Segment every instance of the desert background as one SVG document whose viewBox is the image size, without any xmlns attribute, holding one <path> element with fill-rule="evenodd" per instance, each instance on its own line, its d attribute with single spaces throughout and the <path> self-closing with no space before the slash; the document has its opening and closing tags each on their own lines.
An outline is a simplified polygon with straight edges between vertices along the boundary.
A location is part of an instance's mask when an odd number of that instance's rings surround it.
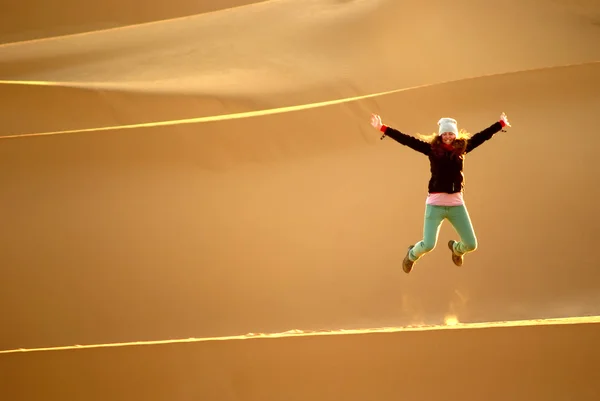
<svg viewBox="0 0 600 401">
<path fill-rule="evenodd" d="M 600 2 L 556 0 L 458 1 L 327 0 L 207 1 L 174 0 L 164 3 L 129 0 L 94 3 L 31 0 L 12 4 L 0 14 L 0 267 L 0 397 L 9 400 L 399 400 L 600 400 L 598 379 L 600 294 L 596 167 L 600 107 Z M 375 132 L 369 123 L 371 113 L 380 114 L 384 123 L 412 135 L 436 132 L 439 117 L 452 116 L 472 134 L 496 122 L 504 111 L 512 125 L 466 157 L 466 201 L 480 245 L 460 269 L 452 264 L 446 243 L 457 236 L 448 221 L 442 226 L 437 247 L 407 275 L 400 268 L 407 247 L 421 238 L 429 169 L 427 158 Z M 108 347 L 99 345 L 191 339 L 199 341 Z M 313 335 L 269 336 L 289 332 Z M 525 322 L 495 326 L 493 322 Z"/>
</svg>

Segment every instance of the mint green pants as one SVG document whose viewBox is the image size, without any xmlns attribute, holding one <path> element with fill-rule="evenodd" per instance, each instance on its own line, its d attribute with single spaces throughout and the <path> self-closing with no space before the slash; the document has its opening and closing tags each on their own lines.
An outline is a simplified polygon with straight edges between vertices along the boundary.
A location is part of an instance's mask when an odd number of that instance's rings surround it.
<svg viewBox="0 0 600 401">
<path fill-rule="evenodd" d="M 454 252 L 458 255 L 463 255 L 477 249 L 477 241 L 466 206 L 436 206 L 426 204 L 424 220 L 423 239 L 415 244 L 415 245 L 409 253 L 409 257 L 412 261 L 416 261 L 421 257 L 435 248 L 438 238 L 442 222 L 446 219 L 450 222 L 460 236 L 460 240 L 454 244 Z"/>
</svg>

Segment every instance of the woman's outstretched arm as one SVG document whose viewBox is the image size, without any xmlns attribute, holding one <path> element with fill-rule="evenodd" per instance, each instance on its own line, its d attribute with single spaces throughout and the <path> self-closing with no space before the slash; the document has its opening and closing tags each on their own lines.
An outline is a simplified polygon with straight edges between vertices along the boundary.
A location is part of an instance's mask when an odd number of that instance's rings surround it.
<svg viewBox="0 0 600 401">
<path fill-rule="evenodd" d="M 390 137 L 397 142 L 425 155 L 428 155 L 431 149 L 430 144 L 424 141 L 418 139 L 409 135 L 403 133 L 395 129 L 390 127 L 383 124 L 379 115 L 372 114 L 371 119 L 371 125 L 378 130 L 382 132 L 386 136 Z"/>
<path fill-rule="evenodd" d="M 510 127 L 511 126 L 507 118 L 505 113 L 502 113 L 499 121 L 496 122 L 490 126 L 483 130 L 473 135 L 468 141 L 466 149 L 466 153 L 470 152 L 485 142 L 493 137 L 493 135 L 502 130 L 506 126 Z"/>
</svg>

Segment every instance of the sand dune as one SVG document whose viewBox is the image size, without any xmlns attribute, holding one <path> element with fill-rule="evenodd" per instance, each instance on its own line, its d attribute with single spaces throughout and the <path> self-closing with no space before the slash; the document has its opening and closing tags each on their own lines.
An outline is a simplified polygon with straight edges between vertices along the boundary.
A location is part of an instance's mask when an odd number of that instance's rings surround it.
<svg viewBox="0 0 600 401">
<path fill-rule="evenodd" d="M 429 0 L 415 8 L 389 1 L 362 1 L 342 2 L 315 0 L 301 2 L 278 0 L 206 14 L 199 10 L 196 16 L 133 27 L 17 44 L 0 47 L 0 81 L 47 82 L 52 86 L 3 85 L 0 112 L 6 134 L 109 126 L 261 110 L 404 89 L 490 75 L 592 62 L 600 60 L 600 30 L 593 24 L 596 6 L 574 7 L 575 3 L 508 1 L 502 7 L 518 11 L 505 16 L 489 5 L 469 0 L 453 3 Z M 510 26 L 510 37 L 505 28 L 489 27 L 491 15 L 498 15 L 497 26 Z M 442 15 L 457 24 L 447 30 Z M 121 16 L 134 15 L 123 4 Z M 171 8 L 184 7 L 191 5 L 180 1 Z M 115 6 L 109 3 L 101 9 L 108 12 Z M 589 21 L 582 21 L 582 10 L 588 13 Z M 86 105 L 74 114 L 73 106 Z"/>
<path fill-rule="evenodd" d="M 425 0 L 417 8 L 390 1 L 354 1 L 346 2 L 315 0 L 301 1 L 265 1 L 256 5 L 138 27 L 134 29 L 108 31 L 4 47 L 1 52 L 0 79 L 93 83 L 112 88 L 127 88 L 140 90 L 187 91 L 204 94 L 269 96 L 280 94 L 289 102 L 295 101 L 291 96 L 298 91 L 313 101 L 332 96 L 334 92 L 352 89 L 359 93 L 374 92 L 490 74 L 599 60 L 600 54 L 597 44 L 600 39 L 600 30 L 590 22 L 583 24 L 580 17 L 554 2 L 509 0 L 503 3 L 503 9 L 519 10 L 506 15 L 490 4 L 469 0 L 450 3 L 438 0 Z M 330 87 L 329 93 L 319 94 L 320 87 Z"/>
<path fill-rule="evenodd" d="M 221 10 L 261 2 L 261 0 L 235 0 L 201 1 L 179 0 L 165 2 L 141 3 L 137 1 L 128 0 L 120 1 L 108 0 L 101 3 L 89 3 L 73 0 L 58 0 L 51 3 L 41 0 L 25 0 L 18 2 L 14 2 L 0 14 L 0 44 L 12 42 L 44 39 L 50 37 L 86 33 L 97 30 L 113 29 L 121 27 L 152 22 Z"/>
<path fill-rule="evenodd" d="M 415 8 L 389 1 L 366 1 L 338 2 L 319 0 L 304 2 L 278 0 L 217 12 L 119 30 L 105 31 L 0 47 L 0 81 L 47 82 L 52 86 L 1 85 L 0 114 L 6 134 L 111 126 L 261 110 L 397 90 L 498 74 L 592 62 L 600 60 L 600 30 L 593 24 L 594 6 L 585 8 L 591 20 L 582 22 L 581 12 L 558 2 L 549 3 L 509 1 L 502 6 L 517 11 L 505 16 L 489 5 L 468 0 L 452 3 L 430 0 Z M 448 16 L 457 26 L 447 30 L 441 16 Z M 498 15 L 497 25 L 490 29 L 490 15 Z M 86 106 L 74 113 L 72 108 L 79 104 Z M 129 15 L 124 7 L 121 14 Z"/>
<path fill-rule="evenodd" d="M 1 85 L 4 95 L 0 100 L 1 108 L 0 115 L 3 121 L 3 129 L 0 137 L 23 134 L 40 133 L 51 131 L 96 128 L 165 121 L 243 112 L 261 108 L 261 103 L 253 100 L 232 97 L 207 95 L 203 96 L 172 93 L 164 94 L 130 92 L 125 90 L 111 90 L 56 86 L 43 86 L 16 84 Z"/>
<path fill-rule="evenodd" d="M 471 80 L 383 97 L 372 104 L 385 118 L 409 132 L 430 131 L 440 113 L 456 115 L 468 130 L 484 127 L 497 118 L 501 110 L 509 110 L 515 126 L 470 156 L 467 165 L 467 198 L 480 241 L 480 251 L 470 256 L 464 269 L 456 270 L 441 246 L 407 278 L 399 269 L 405 247 L 420 236 L 428 166 L 425 159 L 388 140 L 383 141 L 366 126 L 370 104 L 346 105 L 248 119 L 4 141 L 0 151 L 5 216 L 1 241 L 7 248 L 2 254 L 11 273 L 6 277 L 3 307 L 9 329 L 4 334 L 2 348 L 236 334 L 248 332 L 440 322 L 446 313 L 457 313 L 462 321 L 501 320 L 593 313 L 597 304 L 597 255 L 593 252 L 597 220 L 588 214 L 595 204 L 576 177 L 592 174 L 595 135 L 577 142 L 593 124 L 599 105 L 598 64 Z M 576 244 L 577 260 L 565 273 L 565 261 L 550 250 L 558 237 L 567 245 Z M 70 327 L 69 331 L 51 329 L 38 316 L 52 316 L 58 327 Z M 452 237 L 450 227 L 443 226 L 440 243 Z M 453 93 L 462 93 L 449 108 L 444 99 Z M 503 249 L 511 249 L 515 259 L 506 261 Z M 567 161 L 553 168 L 557 156 Z M 572 140 L 567 148 L 561 139 L 562 135 Z M 397 113 L 409 108 L 410 116 Z"/>
<path fill-rule="evenodd" d="M 416 400 L 529 400 L 562 400 L 575 398 L 579 401 L 597 400 L 600 395 L 600 385 L 595 378 L 596 367 L 600 361 L 600 352 L 595 345 L 600 331 L 600 324 L 580 324 L 377 333 L 217 341 L 15 354 L 1 356 L 0 367 L 5 389 L 14 401 L 37 399 L 129 400 L 135 398 L 150 400 L 279 400 Z"/>
<path fill-rule="evenodd" d="M 406 2 L 391 1 L 277 0 L 261 2 L 192 2 L 181 0 L 154 7 L 134 1 L 83 6 L 64 0 L 49 7 L 37 2 L 23 3 L 1 17 L 0 41 L 35 39 L 0 46 L 0 182 L 1 350 L 260 333 L 439 324 L 452 315 L 462 323 L 598 315 L 600 258 L 595 251 L 599 219 L 595 216 L 597 117 L 600 106 L 600 3 L 580 0 L 509 0 L 500 5 L 475 0 Z M 570 394 L 584 401 L 598 395 L 587 369 L 575 366 L 576 355 L 591 365 L 599 359 L 592 342 L 598 325 L 582 325 L 278 339 L 0 355 L 2 385 L 15 401 L 43 396 L 47 399 L 261 399 L 519 399 L 515 393 L 552 401 Z M 468 156 L 466 198 L 479 241 L 479 249 L 456 269 L 444 244 L 456 235 L 447 223 L 441 230 L 439 246 L 406 276 L 399 267 L 407 246 L 420 238 L 428 172 L 427 159 L 388 139 L 381 141 L 369 124 L 370 112 L 380 113 L 386 123 L 411 134 L 434 132 L 439 116 L 456 116 L 461 127 L 473 132 L 491 125 L 504 110 L 514 125 Z M 133 382 L 125 382 L 124 366 L 136 366 Z M 67 390 L 62 374 L 75 376 Z M 41 11 L 25 18 L 26 9 Z M 537 373 L 522 375 L 527 366 Z M 315 103 L 342 100 L 325 106 Z"/>
</svg>

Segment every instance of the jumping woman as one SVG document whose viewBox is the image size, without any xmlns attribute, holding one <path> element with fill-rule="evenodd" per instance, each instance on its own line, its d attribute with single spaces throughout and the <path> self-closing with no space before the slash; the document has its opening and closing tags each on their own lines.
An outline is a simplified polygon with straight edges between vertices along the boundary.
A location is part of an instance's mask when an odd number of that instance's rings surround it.
<svg viewBox="0 0 600 401">
<path fill-rule="evenodd" d="M 448 219 L 459 235 L 460 241 L 449 240 L 448 246 L 452 253 L 452 260 L 455 265 L 462 266 L 464 255 L 477 249 L 477 241 L 470 218 L 463 197 L 464 182 L 463 169 L 465 155 L 472 151 L 507 126 L 511 127 L 506 116 L 503 112 L 499 120 L 482 131 L 470 136 L 462 130 L 458 130 L 456 120 L 451 118 L 441 118 L 438 122 L 439 127 L 438 133 L 422 139 L 415 138 L 383 124 L 379 115 L 372 114 L 371 121 L 372 126 L 383 133 L 382 139 L 386 136 L 427 156 L 430 162 L 431 177 L 429 181 L 424 220 L 423 238 L 415 244 L 408 247 L 408 251 L 403 261 L 403 269 L 405 273 L 410 273 L 414 265 L 421 257 L 435 248 L 443 219 Z"/>
</svg>

